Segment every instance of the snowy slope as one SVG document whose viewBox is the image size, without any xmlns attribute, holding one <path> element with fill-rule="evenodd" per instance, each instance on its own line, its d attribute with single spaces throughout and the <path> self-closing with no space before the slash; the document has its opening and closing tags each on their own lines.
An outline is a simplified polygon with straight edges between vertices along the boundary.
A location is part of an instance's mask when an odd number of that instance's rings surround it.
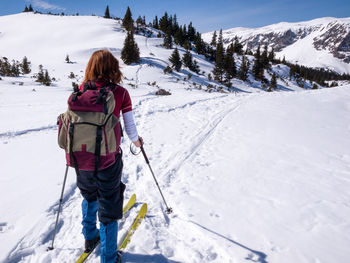
<svg viewBox="0 0 350 263">
<path fill-rule="evenodd" d="M 310 67 L 318 67 L 323 68 L 325 67 L 340 73 L 350 73 L 350 18 L 338 18 L 326 17 L 298 23 L 288 23 L 284 22 L 259 28 L 234 28 L 223 31 L 223 38 L 227 46 L 237 36 L 242 44 L 250 49 L 255 50 L 259 44 L 263 47 L 266 43 L 271 50 L 272 46 L 276 51 L 276 56 L 281 59 L 285 56 L 286 60 Z M 213 32 L 203 34 L 203 38 L 206 42 L 210 42 L 212 38 Z"/>
<path fill-rule="evenodd" d="M 294 88 L 295 92 L 260 93 L 258 89 L 235 81 L 236 89 L 246 91 L 235 94 L 208 93 L 193 88 L 192 82 L 207 84 L 204 76 L 193 76 L 191 81 L 183 81 L 186 69 L 174 76 L 164 75 L 162 71 L 172 51 L 160 47 L 161 39 L 136 36 L 141 52 L 142 64 L 130 66 L 123 65 L 124 85 L 132 96 L 138 130 L 145 140 L 145 149 L 166 198 L 175 213 L 167 216 L 151 175 L 141 156 L 135 157 L 129 153 L 129 139 L 123 145 L 125 167 L 122 180 L 127 184 L 126 197 L 136 192 L 139 201 L 125 222 L 119 221 L 121 240 L 142 202 L 148 202 L 149 213 L 130 243 L 124 262 L 298 262 L 347 263 L 349 256 L 348 250 L 350 225 L 349 213 L 350 161 L 350 86 L 312 91 L 306 91 Z M 28 76 L 0 80 L 0 155 L 2 161 L 0 180 L 0 262 L 73 262 L 82 251 L 83 239 L 81 232 L 81 197 L 75 185 L 74 171 L 70 169 L 54 251 L 46 252 L 51 239 L 65 167 L 63 151 L 57 147 L 56 116 L 66 109 L 66 100 L 71 91 L 71 81 L 66 77 L 72 71 L 81 76 L 90 54 L 98 48 L 110 48 L 118 58 L 126 34 L 115 21 L 94 17 L 57 17 L 42 15 L 19 14 L 0 18 L 0 55 L 20 60 L 25 54 L 33 63 L 33 71 L 41 63 L 58 79 L 54 87 L 41 87 Z M 172 92 L 172 96 L 158 97 L 153 94 L 158 89 L 146 83 L 153 81 Z M 42 34 L 32 38 L 29 29 L 42 24 L 50 25 L 49 29 L 43 26 Z M 201 69 L 208 73 L 213 66 L 197 55 Z M 55 41 L 48 37 L 46 46 L 42 40 L 47 33 L 60 36 Z M 99 249 L 88 262 L 99 262 Z M 289 74 L 284 67 L 275 69 L 280 75 Z M 27 44 L 25 51 L 15 45 L 16 41 Z M 75 64 L 63 63 L 67 53 Z M 90 38 L 98 33 L 99 38 Z"/>
</svg>

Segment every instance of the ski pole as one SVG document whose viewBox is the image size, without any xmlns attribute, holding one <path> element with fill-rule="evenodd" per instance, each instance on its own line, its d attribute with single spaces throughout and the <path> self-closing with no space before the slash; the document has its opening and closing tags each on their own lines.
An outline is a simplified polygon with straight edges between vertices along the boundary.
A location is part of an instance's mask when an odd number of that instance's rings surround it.
<svg viewBox="0 0 350 263">
<path fill-rule="evenodd" d="M 145 159 L 145 160 L 149 167 L 155 182 L 158 188 L 163 200 L 165 204 L 166 208 L 165 212 L 168 214 L 172 213 L 173 212 L 172 208 L 168 207 L 167 203 L 166 202 L 162 192 L 158 183 L 151 167 L 150 164 L 149 160 L 147 156 L 143 147 L 143 145 L 141 145 L 141 151 Z"/>
<path fill-rule="evenodd" d="M 64 179 L 61 194 L 59 201 L 59 206 L 57 214 L 55 227 L 53 235 L 52 243 L 51 246 L 48 247 L 48 250 L 53 250 L 54 248 L 54 242 L 56 234 L 58 222 L 60 212 L 63 199 L 64 190 L 66 182 L 67 175 L 69 166 L 67 164 L 66 167 Z"/>
</svg>

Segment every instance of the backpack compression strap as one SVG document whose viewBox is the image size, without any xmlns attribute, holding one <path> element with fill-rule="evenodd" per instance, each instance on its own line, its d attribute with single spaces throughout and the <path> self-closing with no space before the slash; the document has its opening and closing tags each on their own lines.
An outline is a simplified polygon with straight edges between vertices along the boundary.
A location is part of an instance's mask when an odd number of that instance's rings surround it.
<svg viewBox="0 0 350 263">
<path fill-rule="evenodd" d="M 98 171 L 98 169 L 100 165 L 100 156 L 101 150 L 102 132 L 102 126 L 97 126 L 96 136 L 95 151 L 94 155 L 95 159 L 95 166 L 94 175 L 96 175 Z"/>
</svg>

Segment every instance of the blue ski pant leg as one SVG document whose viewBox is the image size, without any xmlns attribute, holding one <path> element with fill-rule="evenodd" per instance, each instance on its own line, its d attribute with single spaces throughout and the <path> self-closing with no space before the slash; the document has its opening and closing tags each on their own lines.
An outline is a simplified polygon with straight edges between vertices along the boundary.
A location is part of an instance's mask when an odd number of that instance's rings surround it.
<svg viewBox="0 0 350 263">
<path fill-rule="evenodd" d="M 98 231 L 96 226 L 97 216 L 97 212 L 98 206 L 97 201 L 88 202 L 85 198 L 82 203 L 82 214 L 83 218 L 82 222 L 83 228 L 82 230 L 85 240 L 93 240 L 98 235 Z"/>
<path fill-rule="evenodd" d="M 77 185 L 80 190 L 82 195 L 83 195 L 84 199 L 82 203 L 82 214 L 83 218 L 82 222 L 83 228 L 82 230 L 85 240 L 92 240 L 97 236 L 98 232 L 96 225 L 97 220 L 96 216 L 98 208 L 97 195 L 97 184 L 92 172 L 84 171 L 80 171 L 80 175 L 77 178 Z"/>
<path fill-rule="evenodd" d="M 101 245 L 100 249 L 101 253 L 101 263 L 115 263 L 117 258 L 117 243 L 118 225 L 117 221 L 116 221 L 106 224 L 100 223 L 100 231 Z"/>
</svg>

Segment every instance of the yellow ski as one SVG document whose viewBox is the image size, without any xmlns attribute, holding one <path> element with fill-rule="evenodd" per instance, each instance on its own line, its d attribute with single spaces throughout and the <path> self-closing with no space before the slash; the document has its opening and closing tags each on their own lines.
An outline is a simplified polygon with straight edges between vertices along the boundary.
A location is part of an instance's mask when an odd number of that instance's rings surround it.
<svg viewBox="0 0 350 263">
<path fill-rule="evenodd" d="M 118 249 L 119 251 L 123 251 L 129 243 L 131 238 L 138 227 L 141 223 L 147 212 L 147 205 L 148 204 L 144 203 L 141 208 L 131 227 L 130 228 L 127 233 Z"/>
<path fill-rule="evenodd" d="M 123 216 L 133 207 L 136 201 L 136 196 L 137 195 L 133 194 L 126 205 L 123 208 Z M 83 252 L 76 262 L 77 263 L 83 263 L 93 251 L 91 251 L 87 253 L 85 252 Z M 97 247 L 97 244 L 96 245 Z"/>
</svg>

